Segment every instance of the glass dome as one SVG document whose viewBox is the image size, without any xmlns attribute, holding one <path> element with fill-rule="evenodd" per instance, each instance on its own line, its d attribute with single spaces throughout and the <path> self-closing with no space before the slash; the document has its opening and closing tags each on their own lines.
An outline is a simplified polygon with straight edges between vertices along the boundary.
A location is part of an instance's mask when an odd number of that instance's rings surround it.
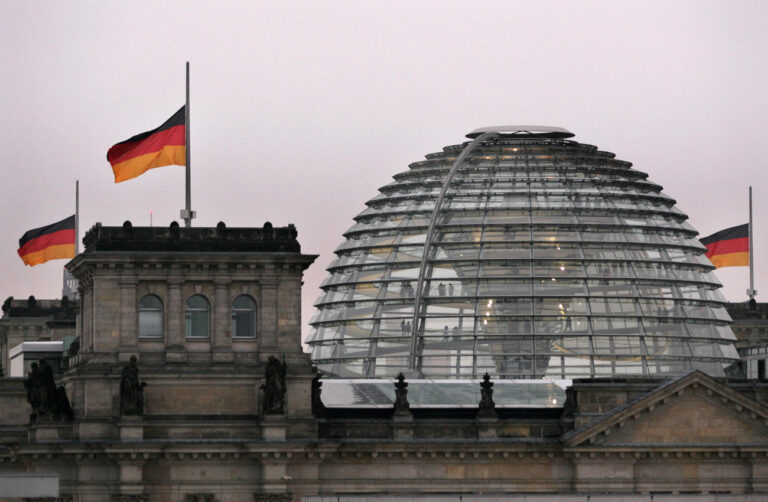
<svg viewBox="0 0 768 502">
<path fill-rule="evenodd" d="M 719 283 L 694 229 L 672 199 L 631 164 L 597 148 L 565 139 L 573 134 L 558 128 L 516 130 L 512 127 L 483 129 L 467 135 L 475 140 L 430 154 L 398 175 L 371 200 L 346 233 L 324 280 L 308 341 L 314 362 L 326 375 L 347 378 L 391 377 L 402 371 L 430 378 L 476 378 L 488 372 L 493 378 L 571 378 L 676 374 L 696 369 L 718 377 L 738 359 Z"/>
</svg>

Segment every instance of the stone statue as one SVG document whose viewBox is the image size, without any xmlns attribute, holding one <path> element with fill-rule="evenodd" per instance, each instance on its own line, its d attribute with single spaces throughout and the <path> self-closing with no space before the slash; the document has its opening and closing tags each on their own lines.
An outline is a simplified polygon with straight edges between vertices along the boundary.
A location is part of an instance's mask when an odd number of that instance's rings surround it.
<svg viewBox="0 0 768 502">
<path fill-rule="evenodd" d="M 326 414 L 326 408 L 321 398 L 321 393 L 322 385 L 321 376 L 318 372 L 312 380 L 311 389 L 311 406 L 313 415 L 317 417 L 324 417 Z"/>
<path fill-rule="evenodd" d="M 33 362 L 31 365 L 31 370 L 27 376 L 24 383 L 27 400 L 32 409 L 32 421 L 43 414 L 42 401 L 42 376 L 37 362 Z"/>
<path fill-rule="evenodd" d="M 13 296 L 9 296 L 4 302 L 2 306 L 2 310 L 4 314 L 10 311 L 12 304 L 13 300 Z"/>
<path fill-rule="evenodd" d="M 478 416 L 482 418 L 496 418 L 495 403 L 492 398 L 493 394 L 493 388 L 494 384 L 490 381 L 490 377 L 488 373 L 486 373 L 483 378 L 483 382 L 480 384 L 481 388 L 481 399 L 478 408 Z"/>
<path fill-rule="evenodd" d="M 32 414 L 31 418 L 33 422 L 43 419 L 56 420 L 72 420 L 72 410 L 63 386 L 56 387 L 53 372 L 53 368 L 44 358 L 40 363 L 32 362 L 31 369 L 24 383 L 27 399 L 32 409 Z"/>
<path fill-rule="evenodd" d="M 53 369 L 46 359 L 42 359 L 39 366 L 41 377 L 41 386 L 40 384 L 41 394 L 42 408 L 45 416 L 54 417 L 58 411 L 58 393 L 54 378 Z"/>
<path fill-rule="evenodd" d="M 60 385 L 57 389 L 56 398 L 56 405 L 57 409 L 55 413 L 54 418 L 58 420 L 64 420 L 73 421 L 73 412 L 64 387 Z"/>
<path fill-rule="evenodd" d="M 128 364 L 123 368 L 120 381 L 120 391 L 121 415 L 143 415 L 144 401 L 143 390 L 147 383 L 140 382 L 138 375 L 137 356 L 131 356 Z"/>
<path fill-rule="evenodd" d="M 261 387 L 264 393 L 264 404 L 263 408 L 265 414 L 283 414 L 284 412 L 286 364 L 271 355 L 268 359 L 265 371 L 265 376 L 266 382 Z"/>
<path fill-rule="evenodd" d="M 408 383 L 406 383 L 403 373 L 399 373 L 396 380 L 395 387 L 395 394 L 396 398 L 394 404 L 394 408 L 395 414 L 399 414 L 410 413 L 410 405 L 407 398 L 407 392 Z"/>
</svg>

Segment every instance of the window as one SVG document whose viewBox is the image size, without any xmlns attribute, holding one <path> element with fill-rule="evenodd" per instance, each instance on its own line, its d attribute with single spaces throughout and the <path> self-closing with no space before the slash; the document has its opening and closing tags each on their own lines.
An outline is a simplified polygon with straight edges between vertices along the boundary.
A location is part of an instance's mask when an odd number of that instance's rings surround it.
<svg viewBox="0 0 768 502">
<path fill-rule="evenodd" d="M 255 337 L 256 333 L 256 302 L 249 296 L 245 295 L 241 295 L 234 299 L 232 310 L 232 336 L 238 338 Z"/>
<path fill-rule="evenodd" d="M 161 299 L 154 295 L 146 295 L 140 300 L 138 309 L 139 315 L 139 337 L 144 338 L 161 338 L 163 335 L 163 304 Z"/>
<path fill-rule="evenodd" d="M 186 336 L 190 338 L 207 338 L 209 335 L 209 321 L 210 305 L 208 300 L 203 295 L 193 295 L 187 300 L 185 313 L 186 327 Z"/>
</svg>

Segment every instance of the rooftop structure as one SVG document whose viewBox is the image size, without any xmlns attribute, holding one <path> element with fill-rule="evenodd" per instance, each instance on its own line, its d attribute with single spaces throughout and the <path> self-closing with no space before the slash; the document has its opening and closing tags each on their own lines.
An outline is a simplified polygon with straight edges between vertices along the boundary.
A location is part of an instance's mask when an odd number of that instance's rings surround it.
<svg viewBox="0 0 768 502">
<path fill-rule="evenodd" d="M 75 328 L 76 320 L 79 310 L 79 301 L 64 297 L 60 299 L 38 299 L 31 296 L 27 299 L 15 299 L 11 297 L 6 298 L 2 306 L 2 318 L 0 318 L 0 369 L 4 374 L 9 375 L 11 370 L 10 350 L 25 342 L 64 341 L 63 349 L 67 350 L 72 342 L 76 337 Z"/>
<path fill-rule="evenodd" d="M 518 379 L 674 375 L 696 369 L 720 377 L 738 360 L 720 286 L 689 219 L 647 174 L 597 147 L 565 139 L 574 135 L 565 129 L 538 126 L 504 126 L 479 129 L 469 134 L 473 142 L 450 146 L 411 165 L 370 200 L 345 235 L 322 288 L 308 341 L 314 361 L 323 373 L 338 377 L 391 377 L 401 371 L 427 378 L 478 378 L 487 373 L 496 378 Z"/>
<path fill-rule="evenodd" d="M 30 368 L 27 378 L 0 378 L 0 472 L 0 497 L 47 497 L 76 502 L 129 501 L 289 502 L 383 500 L 525 501 L 578 500 L 658 501 L 662 492 L 678 499 L 686 494 L 711 495 L 730 502 L 747 502 L 768 492 L 768 382 L 710 377 L 698 370 L 674 377 L 657 375 L 573 380 L 455 379 L 318 379 L 301 347 L 300 285 L 303 271 L 316 257 L 278 249 L 298 245 L 293 227 L 240 229 L 212 228 L 135 228 L 126 223 L 121 227 L 93 227 L 86 250 L 68 263 L 82 293 L 76 327 L 82 344 L 77 354 L 70 352 L 62 374 Z M 242 251 L 262 247 L 276 251 Z"/>
<path fill-rule="evenodd" d="M 297 231 L 293 225 L 275 228 L 269 221 L 260 228 L 228 228 L 223 222 L 219 222 L 216 227 L 182 229 L 175 221 L 168 227 L 133 227 L 130 221 L 126 221 L 122 227 L 105 227 L 98 223 L 87 231 L 83 239 L 86 253 L 117 251 L 128 252 L 145 251 L 160 252 L 165 251 L 177 253 L 182 252 L 194 253 L 211 252 L 300 252 L 300 246 L 297 240 Z"/>
</svg>

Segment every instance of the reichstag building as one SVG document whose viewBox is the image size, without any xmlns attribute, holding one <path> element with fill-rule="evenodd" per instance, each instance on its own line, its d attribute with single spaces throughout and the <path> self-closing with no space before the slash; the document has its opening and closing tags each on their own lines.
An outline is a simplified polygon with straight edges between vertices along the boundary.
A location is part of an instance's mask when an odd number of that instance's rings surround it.
<svg viewBox="0 0 768 502">
<path fill-rule="evenodd" d="M 613 154 L 573 140 L 570 131 L 554 127 L 506 126 L 478 129 L 463 141 L 412 164 L 370 200 L 343 237 L 317 299 L 306 353 L 301 338 L 302 275 L 317 257 L 302 250 L 297 227 L 267 224 L 251 227 L 147 227 L 94 225 L 83 237 L 84 250 L 65 265 L 77 283 L 77 297 L 58 300 L 6 299 L 0 321 L 0 363 L 6 374 L 0 380 L 0 499 L 18 501 L 81 502 L 390 502 L 402 501 L 493 502 L 677 502 L 681 501 L 754 502 L 768 498 L 768 384 L 765 380 L 767 306 L 726 303 L 694 226 L 657 183 Z"/>
</svg>

